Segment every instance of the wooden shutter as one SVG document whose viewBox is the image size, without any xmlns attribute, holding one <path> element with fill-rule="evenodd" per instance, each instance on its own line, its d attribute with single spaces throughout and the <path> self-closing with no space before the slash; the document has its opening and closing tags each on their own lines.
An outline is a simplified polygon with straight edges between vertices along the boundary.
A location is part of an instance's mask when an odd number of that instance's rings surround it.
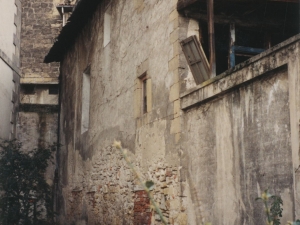
<svg viewBox="0 0 300 225">
<path fill-rule="evenodd" d="M 209 64 L 208 62 L 205 54 L 202 48 L 195 35 L 191 36 L 184 40 L 180 42 L 183 51 L 188 63 L 190 68 L 196 84 L 199 84 L 209 79 L 211 77 L 209 76 L 210 72 Z"/>
</svg>

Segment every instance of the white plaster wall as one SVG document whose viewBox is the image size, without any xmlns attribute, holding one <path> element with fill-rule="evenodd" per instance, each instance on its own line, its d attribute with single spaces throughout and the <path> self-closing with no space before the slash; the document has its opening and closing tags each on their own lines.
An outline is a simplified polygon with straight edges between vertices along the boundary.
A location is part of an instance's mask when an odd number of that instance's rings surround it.
<svg viewBox="0 0 300 225">
<path fill-rule="evenodd" d="M 12 91 L 14 88 L 13 77 L 13 73 L 11 69 L 0 59 L 0 138 L 9 138 L 9 134 L 11 130 L 11 122 L 10 124 L 11 113 L 13 108 L 13 104 L 11 101 L 12 95 Z"/>
<path fill-rule="evenodd" d="M 0 22 L 1 20 L 0 27 L 0 50 L 1 50 L 11 59 L 13 58 L 12 57 L 15 52 L 15 47 L 13 44 L 13 36 L 16 32 L 16 27 L 14 24 L 14 16 L 17 11 L 17 8 L 14 2 L 14 0 L 0 0 Z"/>
</svg>

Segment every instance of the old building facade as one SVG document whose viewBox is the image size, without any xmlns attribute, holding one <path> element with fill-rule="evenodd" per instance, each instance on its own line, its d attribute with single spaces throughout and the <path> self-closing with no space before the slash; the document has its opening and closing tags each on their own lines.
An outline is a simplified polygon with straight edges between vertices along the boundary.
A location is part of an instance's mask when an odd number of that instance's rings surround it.
<svg viewBox="0 0 300 225">
<path fill-rule="evenodd" d="M 62 26 L 62 19 L 59 11 L 56 6 L 63 2 L 56 0 L 43 1 L 33 0 L 23 0 L 22 2 L 21 54 L 21 65 L 20 69 L 21 76 L 19 102 L 20 100 L 19 113 L 17 127 L 17 138 L 22 144 L 23 149 L 28 151 L 37 148 L 44 148 L 57 142 L 58 106 L 59 63 L 43 64 L 43 58 L 53 43 L 55 38 L 58 34 Z M 51 164 L 45 176 L 48 184 L 52 185 L 55 173 L 55 165 Z"/>
<path fill-rule="evenodd" d="M 230 70 L 196 85 L 189 64 L 179 43 L 194 34 L 200 43 L 205 43 L 205 26 L 201 26 L 201 15 L 193 16 L 190 6 L 196 2 L 203 9 L 202 1 L 171 1 L 133 0 L 93 1 L 81 0 L 46 57 L 45 62 L 59 61 L 61 66 L 59 133 L 61 147 L 57 154 L 58 179 L 56 196 L 58 216 L 57 220 L 62 224 L 162 224 L 161 219 L 152 207 L 146 194 L 134 174 L 137 170 L 144 181 L 151 180 L 156 184 L 151 192 L 168 224 L 201 224 L 208 221 L 214 224 L 265 224 L 262 205 L 254 200 L 267 188 L 273 193 L 280 195 L 284 202 L 283 223 L 299 217 L 300 180 L 299 173 L 299 96 L 299 52 L 300 36 L 291 32 L 289 36 L 275 36 L 272 47 L 236 66 L 231 59 Z M 127 162 L 120 151 L 111 144 L 118 139 L 126 149 Z M 223 71 L 225 62 L 217 70 L 217 74 Z M 129 166 L 128 161 L 132 163 L 134 170 Z M 239 26 L 244 27 L 240 22 L 236 19 Z M 203 44 L 204 52 L 208 51 Z"/>
<path fill-rule="evenodd" d="M 23 147 L 27 149 L 39 147 L 43 147 L 46 143 L 51 144 L 57 141 L 57 128 L 58 96 L 58 86 L 59 64 L 53 63 L 47 65 L 43 64 L 43 56 L 51 45 L 62 26 L 62 21 L 55 5 L 61 2 L 57 1 L 52 1 L 43 2 L 39 1 L 25 0 L 22 5 L 22 21 L 21 44 L 21 70 L 22 76 L 21 80 L 20 103 L 20 108 L 18 126 L 18 139 L 23 143 Z"/>
<path fill-rule="evenodd" d="M 11 22 L 1 24 L 0 27 L 1 32 L 0 33 L 0 103 L 1 107 L 0 112 L 1 117 L 0 120 L 0 138 L 5 139 L 10 139 L 15 137 L 16 129 L 16 123 L 18 104 L 18 96 L 20 76 L 20 63 L 19 59 L 20 51 L 20 42 L 21 20 L 21 3 L 19 0 L 13 1 L 8 1 L 0 0 L 0 17 L 1 21 L 9 21 Z"/>
</svg>

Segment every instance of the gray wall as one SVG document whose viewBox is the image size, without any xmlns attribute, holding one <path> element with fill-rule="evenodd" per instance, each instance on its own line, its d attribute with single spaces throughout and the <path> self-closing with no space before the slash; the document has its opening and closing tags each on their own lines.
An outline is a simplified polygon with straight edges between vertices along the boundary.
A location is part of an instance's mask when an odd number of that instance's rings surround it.
<svg viewBox="0 0 300 225">
<path fill-rule="evenodd" d="M 19 65 L 20 33 L 21 27 L 20 23 L 21 13 L 20 14 L 21 6 L 19 0 L 14 1 L 10 1 L 0 0 L 0 20 L 7 22 L 2 22 L 0 26 L 0 97 L 0 116 L 1 114 L 0 123 L 0 138 L 6 139 L 15 137 L 16 124 L 16 120 L 18 104 L 18 95 L 20 75 L 19 69 Z"/>
<path fill-rule="evenodd" d="M 223 74 L 219 77 L 182 94 L 181 106 L 184 111 L 185 151 L 183 158 L 185 167 L 183 175 L 188 181 L 190 190 L 194 196 L 193 200 L 198 218 L 197 223 L 204 220 L 211 221 L 215 224 L 264 224 L 265 216 L 262 203 L 254 200 L 268 188 L 270 193 L 280 195 L 283 200 L 283 213 L 282 224 L 299 217 L 299 188 L 299 178 L 296 172 L 299 165 L 299 143 L 297 119 L 299 115 L 297 110 L 299 94 L 298 88 L 299 72 L 299 35 L 253 58 L 247 63 L 241 64 L 232 71 Z"/>
</svg>

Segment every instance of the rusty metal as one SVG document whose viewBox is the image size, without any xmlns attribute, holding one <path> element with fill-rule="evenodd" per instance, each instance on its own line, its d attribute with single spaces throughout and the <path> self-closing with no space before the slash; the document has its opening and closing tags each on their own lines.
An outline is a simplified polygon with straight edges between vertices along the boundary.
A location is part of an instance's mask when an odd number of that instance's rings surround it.
<svg viewBox="0 0 300 225">
<path fill-rule="evenodd" d="M 209 44 L 209 51 L 210 55 L 209 59 L 210 67 L 210 77 L 212 78 L 216 76 L 216 66 L 215 47 L 215 43 L 214 24 L 214 0 L 207 0 L 207 4 L 208 20 L 208 26 Z"/>
</svg>

